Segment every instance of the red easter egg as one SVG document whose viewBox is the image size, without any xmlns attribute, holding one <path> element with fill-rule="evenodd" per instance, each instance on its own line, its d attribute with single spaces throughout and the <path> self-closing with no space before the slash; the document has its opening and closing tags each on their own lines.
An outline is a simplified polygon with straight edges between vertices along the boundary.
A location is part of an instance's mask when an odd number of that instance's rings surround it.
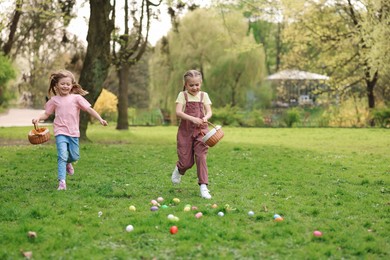
<svg viewBox="0 0 390 260">
<path fill-rule="evenodd" d="M 170 229 L 170 233 L 172 234 L 176 234 L 178 231 L 178 227 L 176 226 L 172 226 Z"/>
</svg>

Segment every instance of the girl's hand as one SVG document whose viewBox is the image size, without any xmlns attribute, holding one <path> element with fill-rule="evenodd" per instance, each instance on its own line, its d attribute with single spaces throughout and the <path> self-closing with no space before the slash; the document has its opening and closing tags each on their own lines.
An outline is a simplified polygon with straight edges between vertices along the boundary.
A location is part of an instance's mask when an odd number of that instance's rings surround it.
<svg viewBox="0 0 390 260">
<path fill-rule="evenodd" d="M 103 120 L 100 120 L 101 125 L 106 126 L 108 125 L 108 122 L 106 120 L 102 119 Z"/>
<path fill-rule="evenodd" d="M 203 119 L 194 117 L 192 121 L 195 125 L 199 126 L 203 124 L 204 123 Z"/>
<path fill-rule="evenodd" d="M 38 119 L 32 119 L 32 124 L 36 124 L 39 123 L 40 120 Z"/>
</svg>

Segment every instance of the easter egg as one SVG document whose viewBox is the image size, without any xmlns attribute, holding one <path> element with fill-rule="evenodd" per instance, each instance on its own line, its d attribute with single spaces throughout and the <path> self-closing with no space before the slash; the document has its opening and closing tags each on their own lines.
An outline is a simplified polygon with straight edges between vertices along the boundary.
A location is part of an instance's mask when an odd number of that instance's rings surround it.
<svg viewBox="0 0 390 260">
<path fill-rule="evenodd" d="M 223 217 L 224 215 L 224 213 L 222 212 L 218 212 L 218 216 Z"/>
<path fill-rule="evenodd" d="M 160 207 L 164 209 L 168 208 L 168 206 L 164 204 L 165 205 L 163 205 Z"/>
<path fill-rule="evenodd" d="M 317 230 L 313 232 L 313 235 L 316 237 L 321 237 L 322 236 L 322 232 Z"/>
<path fill-rule="evenodd" d="M 174 197 L 173 202 L 176 204 L 180 203 L 180 199 L 176 198 L 175 199 Z"/>
<path fill-rule="evenodd" d="M 187 212 L 191 210 L 191 208 L 189 207 L 184 207 L 184 211 Z"/>
<path fill-rule="evenodd" d="M 202 212 L 199 212 L 195 214 L 195 217 L 199 219 L 200 218 L 203 216 Z"/>
<path fill-rule="evenodd" d="M 198 208 L 196 206 L 192 206 L 191 210 L 192 209 L 193 210 L 197 210 Z"/>
<path fill-rule="evenodd" d="M 135 228 L 131 225 L 128 225 L 126 228 L 127 233 L 128 232 L 132 232 L 134 229 Z"/>
<path fill-rule="evenodd" d="M 248 214 L 248 216 L 254 216 L 254 212 L 253 211 L 249 211 Z"/>
<path fill-rule="evenodd" d="M 158 197 L 157 200 L 157 202 L 163 202 L 165 200 L 161 197 Z"/>
<path fill-rule="evenodd" d="M 279 218 L 281 218 L 281 216 L 277 214 L 276 213 L 273 217 L 274 219 Z"/>
<path fill-rule="evenodd" d="M 129 205 L 129 210 L 132 211 L 136 211 L 136 207 L 132 205 L 130 207 Z"/>
<path fill-rule="evenodd" d="M 153 206 L 149 209 L 152 211 L 157 211 L 158 209 L 158 207 L 157 206 Z"/>
<path fill-rule="evenodd" d="M 284 219 L 281 217 L 277 217 L 279 218 L 275 218 L 274 221 L 278 222 L 282 222 Z"/>
<path fill-rule="evenodd" d="M 151 200 L 151 204 L 155 206 L 158 206 L 160 204 L 155 200 Z"/>
<path fill-rule="evenodd" d="M 213 204 L 211 207 L 215 209 L 216 208 L 218 207 L 217 204 Z"/>
<path fill-rule="evenodd" d="M 178 231 L 178 227 L 176 226 L 172 226 L 170 229 L 170 233 L 172 234 L 176 234 Z"/>
<path fill-rule="evenodd" d="M 175 216 L 172 214 L 170 214 L 166 217 L 170 220 L 172 220 Z"/>
</svg>

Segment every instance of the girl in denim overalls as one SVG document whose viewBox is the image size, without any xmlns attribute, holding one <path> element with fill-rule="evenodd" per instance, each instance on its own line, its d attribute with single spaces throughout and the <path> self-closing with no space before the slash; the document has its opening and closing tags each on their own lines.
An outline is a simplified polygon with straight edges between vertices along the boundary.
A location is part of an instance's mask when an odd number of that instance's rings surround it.
<svg viewBox="0 0 390 260">
<path fill-rule="evenodd" d="M 201 91 L 202 77 L 201 72 L 194 70 L 188 70 L 184 76 L 184 86 L 183 91 L 179 93 L 176 102 L 176 114 L 179 119 L 181 119 L 177 135 L 177 146 L 178 160 L 175 168 L 172 174 L 172 182 L 176 184 L 180 183 L 182 175 L 196 163 L 197 169 L 198 183 L 200 186 L 201 197 L 208 199 L 212 199 L 207 187 L 208 183 L 208 172 L 206 159 L 207 159 L 208 146 L 202 141 L 203 136 L 208 132 L 208 120 L 212 115 L 211 102 L 207 93 Z"/>
</svg>

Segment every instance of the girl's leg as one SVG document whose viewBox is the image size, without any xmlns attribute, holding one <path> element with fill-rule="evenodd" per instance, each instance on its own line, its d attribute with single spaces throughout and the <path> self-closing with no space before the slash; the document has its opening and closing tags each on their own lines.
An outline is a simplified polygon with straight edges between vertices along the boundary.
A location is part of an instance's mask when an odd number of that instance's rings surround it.
<svg viewBox="0 0 390 260">
<path fill-rule="evenodd" d="M 80 156 L 79 149 L 79 138 L 75 137 L 68 137 L 69 153 L 69 157 L 67 162 L 70 163 L 74 162 L 79 160 Z"/>
<path fill-rule="evenodd" d="M 202 142 L 202 137 L 198 137 L 195 141 L 194 144 L 195 162 L 196 160 L 197 169 L 198 181 L 199 185 L 204 184 L 208 185 L 208 173 L 207 160 L 208 146 Z"/>
<path fill-rule="evenodd" d="M 177 142 L 177 151 L 178 157 L 177 166 L 179 171 L 181 175 L 184 175 L 187 170 L 191 168 L 194 164 L 194 157 L 193 142 L 191 137 L 187 138 L 182 138 L 178 135 Z"/>
<path fill-rule="evenodd" d="M 57 157 L 58 169 L 58 180 L 61 181 L 65 181 L 66 177 L 66 166 L 68 159 L 68 146 L 67 137 L 63 135 L 59 135 L 57 136 L 56 137 Z"/>
</svg>

